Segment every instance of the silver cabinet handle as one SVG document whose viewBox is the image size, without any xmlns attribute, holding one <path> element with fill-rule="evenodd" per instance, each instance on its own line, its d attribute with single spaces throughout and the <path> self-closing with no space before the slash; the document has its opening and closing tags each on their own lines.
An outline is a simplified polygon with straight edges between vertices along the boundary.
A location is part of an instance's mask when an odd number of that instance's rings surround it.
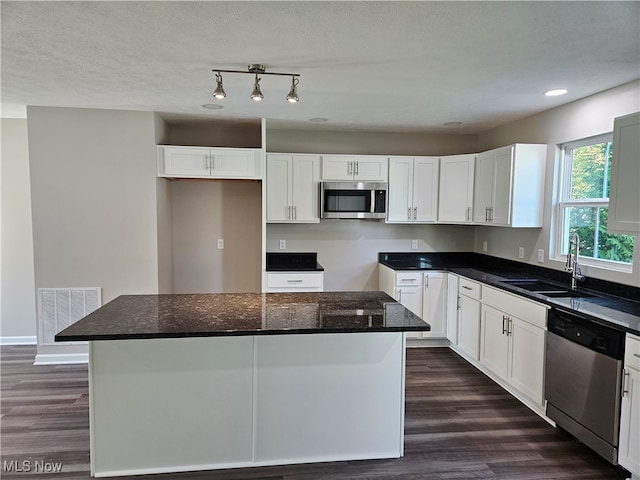
<svg viewBox="0 0 640 480">
<path fill-rule="evenodd" d="M 416 220 L 417 218 L 417 207 L 414 207 L 413 212 L 413 219 Z"/>
<path fill-rule="evenodd" d="M 203 169 L 208 169 L 208 157 L 207 155 L 203 155 Z"/>
<path fill-rule="evenodd" d="M 463 288 L 467 290 L 472 290 L 472 288 L 468 286 L 462 285 L 461 288 Z"/>
<path fill-rule="evenodd" d="M 490 221 L 487 219 L 489 218 L 488 215 L 489 207 L 485 207 L 485 222 L 486 222 Z"/>
<path fill-rule="evenodd" d="M 489 213 L 489 222 L 493 222 L 493 207 L 488 207 Z"/>
<path fill-rule="evenodd" d="M 416 279 L 408 278 L 404 278 L 399 280 L 402 282 L 416 282 Z"/>
<path fill-rule="evenodd" d="M 292 220 L 292 207 L 290 206 L 286 207 L 288 208 L 288 219 L 291 220 Z"/>
<path fill-rule="evenodd" d="M 630 392 L 629 391 L 627 387 L 627 378 L 628 378 L 630 374 L 625 368 L 623 378 L 623 384 L 622 395 L 624 398 L 625 394 L 627 394 Z"/>
<path fill-rule="evenodd" d="M 401 303 L 402 297 L 402 290 L 398 289 L 396 294 L 397 300 L 400 304 Z"/>
<path fill-rule="evenodd" d="M 503 335 L 507 333 L 507 329 L 506 325 L 508 317 L 505 315 L 503 315 L 502 318 L 502 333 Z"/>
<path fill-rule="evenodd" d="M 355 174 L 356 176 L 359 175 L 359 162 L 355 162 Z"/>
<path fill-rule="evenodd" d="M 460 300 L 461 298 L 459 294 L 457 297 L 457 304 L 456 306 L 457 310 L 460 310 L 461 306 L 460 308 Z"/>
<path fill-rule="evenodd" d="M 467 207 L 465 211 L 465 221 L 470 221 L 470 212 L 471 208 L 469 207 Z"/>
<path fill-rule="evenodd" d="M 293 219 L 296 220 L 297 220 L 297 207 L 295 206 L 293 206 Z"/>
<path fill-rule="evenodd" d="M 301 279 L 296 279 L 292 280 L 287 280 L 287 283 L 301 283 L 304 281 Z"/>
<path fill-rule="evenodd" d="M 214 155 L 210 155 L 209 157 L 210 163 L 210 169 L 213 171 L 215 168 L 215 159 Z"/>
<path fill-rule="evenodd" d="M 513 331 L 513 322 L 512 318 L 508 317 L 507 320 L 507 333 L 506 331 L 507 336 L 508 336 L 512 335 Z"/>
<path fill-rule="evenodd" d="M 353 175 L 353 162 L 348 162 L 347 167 L 348 172 L 347 172 L 349 176 Z"/>
<path fill-rule="evenodd" d="M 411 207 L 408 207 L 407 212 L 407 220 L 411 220 Z"/>
</svg>

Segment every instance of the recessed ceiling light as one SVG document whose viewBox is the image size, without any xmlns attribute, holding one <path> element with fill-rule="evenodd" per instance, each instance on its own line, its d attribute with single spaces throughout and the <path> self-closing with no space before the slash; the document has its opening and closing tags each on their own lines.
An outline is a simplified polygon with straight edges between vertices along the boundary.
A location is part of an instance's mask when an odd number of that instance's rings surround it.
<svg viewBox="0 0 640 480">
<path fill-rule="evenodd" d="M 309 121 L 318 123 L 327 122 L 328 120 L 327 118 L 321 117 L 316 117 L 309 119 Z"/>
<path fill-rule="evenodd" d="M 223 107 L 222 105 L 216 104 L 203 104 L 202 107 L 208 109 L 214 109 L 212 110 L 218 109 L 222 109 Z"/>
<path fill-rule="evenodd" d="M 446 126 L 458 126 L 462 125 L 462 122 L 457 121 L 453 121 L 451 122 L 447 122 L 442 125 Z"/>
<path fill-rule="evenodd" d="M 557 89 L 553 90 L 550 90 L 544 93 L 545 96 L 559 96 L 568 93 L 568 90 L 566 89 Z"/>
</svg>

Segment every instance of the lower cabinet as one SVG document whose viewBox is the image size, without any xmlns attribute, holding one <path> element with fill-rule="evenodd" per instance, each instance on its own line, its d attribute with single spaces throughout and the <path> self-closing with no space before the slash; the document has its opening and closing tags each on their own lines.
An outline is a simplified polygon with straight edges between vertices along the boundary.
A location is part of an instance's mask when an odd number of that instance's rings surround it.
<svg viewBox="0 0 640 480">
<path fill-rule="evenodd" d="M 446 321 L 446 337 L 449 341 L 451 345 L 458 345 L 458 301 L 459 277 L 452 273 L 447 273 L 446 276 L 446 307 L 445 311 Z"/>
<path fill-rule="evenodd" d="M 479 360 L 479 345 L 480 331 L 481 287 L 479 283 L 461 277 L 459 281 L 458 312 L 458 342 L 457 346 L 459 350 L 475 361 Z"/>
<path fill-rule="evenodd" d="M 634 478 L 640 477 L 640 338 L 627 334 L 626 340 L 623 388 L 621 407 L 620 431 L 618 463 L 635 475 Z"/>
<path fill-rule="evenodd" d="M 430 324 L 431 330 L 427 332 L 422 332 L 422 338 L 446 338 L 447 331 L 446 314 L 446 280 L 447 274 L 443 272 L 429 272 L 423 274 L 422 316 L 423 320 Z"/>
<path fill-rule="evenodd" d="M 306 292 L 323 291 L 323 282 L 324 272 L 303 272 L 294 271 L 290 272 L 267 272 L 266 292 Z"/>
<path fill-rule="evenodd" d="M 544 406 L 544 364 L 546 329 L 546 307 L 542 305 L 490 287 L 486 286 L 483 289 L 483 301 L 481 319 L 480 346 L 480 364 L 516 390 L 539 407 Z"/>
</svg>

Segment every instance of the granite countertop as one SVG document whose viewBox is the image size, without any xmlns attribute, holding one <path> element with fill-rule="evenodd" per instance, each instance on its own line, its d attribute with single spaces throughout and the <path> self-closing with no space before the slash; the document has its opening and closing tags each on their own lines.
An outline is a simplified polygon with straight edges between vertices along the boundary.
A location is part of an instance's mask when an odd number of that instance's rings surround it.
<svg viewBox="0 0 640 480">
<path fill-rule="evenodd" d="M 317 262 L 317 253 L 313 252 L 312 253 L 302 252 L 293 253 L 271 252 L 266 252 L 266 271 L 282 272 L 287 271 L 298 271 L 302 272 L 315 271 L 324 271 L 324 268 Z"/>
<path fill-rule="evenodd" d="M 310 293 L 250 293 L 204 294 L 126 295 L 118 297 L 54 336 L 56 341 L 80 341 L 221 336 L 379 332 L 429 331 L 431 326 L 383 292 L 314 292 Z"/>
<path fill-rule="evenodd" d="M 640 336 L 640 289 L 589 278 L 578 290 L 588 295 L 583 297 L 555 297 L 529 291 L 504 282 L 504 280 L 523 279 L 538 279 L 570 289 L 570 274 L 517 262 L 471 253 L 382 253 L 378 255 L 381 263 L 395 270 L 442 270 L 454 272 L 460 275 L 550 306 L 575 312 L 585 316 L 595 322 Z"/>
</svg>

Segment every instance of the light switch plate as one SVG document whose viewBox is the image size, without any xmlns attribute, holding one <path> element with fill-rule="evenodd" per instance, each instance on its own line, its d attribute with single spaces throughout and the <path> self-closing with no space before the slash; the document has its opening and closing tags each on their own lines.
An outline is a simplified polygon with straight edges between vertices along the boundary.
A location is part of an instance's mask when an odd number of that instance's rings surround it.
<svg viewBox="0 0 640 480">
<path fill-rule="evenodd" d="M 518 252 L 518 258 L 523 259 L 524 259 L 524 247 L 519 247 Z"/>
<path fill-rule="evenodd" d="M 279 241 L 279 249 L 286 249 L 286 240 L 283 239 Z"/>
<path fill-rule="evenodd" d="M 538 249 L 537 254 L 537 258 L 538 262 L 543 263 L 544 261 L 544 250 L 542 249 Z"/>
<path fill-rule="evenodd" d="M 482 250 L 483 252 L 487 252 L 488 248 L 488 246 L 487 241 L 483 241 L 482 244 Z"/>
<path fill-rule="evenodd" d="M 418 249 L 418 240 L 414 239 L 413 241 L 412 239 L 411 245 L 411 249 Z"/>
<path fill-rule="evenodd" d="M 217 242 L 217 248 L 220 249 L 224 249 L 224 239 L 218 239 Z"/>
</svg>

